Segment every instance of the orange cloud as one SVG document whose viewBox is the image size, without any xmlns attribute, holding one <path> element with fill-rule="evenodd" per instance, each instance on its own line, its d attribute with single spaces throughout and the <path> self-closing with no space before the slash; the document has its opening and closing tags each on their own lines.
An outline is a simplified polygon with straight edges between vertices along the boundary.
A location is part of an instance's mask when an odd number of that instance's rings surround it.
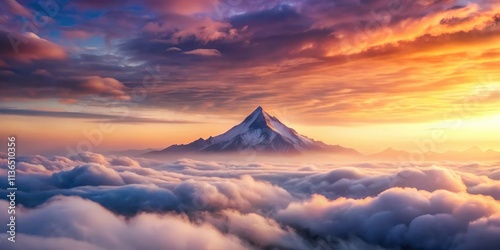
<svg viewBox="0 0 500 250">
<path fill-rule="evenodd" d="M 54 60 L 61 60 L 66 59 L 67 55 L 64 49 L 58 45 L 40 37 L 33 33 L 19 34 L 12 32 L 8 32 L 0 30 L 0 54 L 6 58 L 21 62 L 27 63 L 33 60 L 41 60 L 45 59 Z"/>
</svg>

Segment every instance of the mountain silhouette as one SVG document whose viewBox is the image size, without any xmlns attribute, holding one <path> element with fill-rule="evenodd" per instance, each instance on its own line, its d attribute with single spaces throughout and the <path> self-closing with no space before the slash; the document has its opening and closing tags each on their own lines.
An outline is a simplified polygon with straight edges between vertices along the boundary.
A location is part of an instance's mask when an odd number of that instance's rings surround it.
<svg viewBox="0 0 500 250">
<path fill-rule="evenodd" d="M 239 124 L 233 127 L 224 133 L 207 139 L 200 138 L 188 144 L 174 145 L 168 147 L 162 150 L 150 152 L 150 154 L 189 153 L 207 153 L 230 152 L 235 152 L 247 150 L 254 150 L 271 154 L 299 154 L 305 152 L 325 152 L 343 154 L 355 156 L 362 155 L 354 149 L 343 147 L 339 145 L 329 145 L 322 142 L 307 137 L 298 133 L 293 129 L 285 125 L 277 118 L 268 114 L 263 108 L 259 106 Z"/>
</svg>

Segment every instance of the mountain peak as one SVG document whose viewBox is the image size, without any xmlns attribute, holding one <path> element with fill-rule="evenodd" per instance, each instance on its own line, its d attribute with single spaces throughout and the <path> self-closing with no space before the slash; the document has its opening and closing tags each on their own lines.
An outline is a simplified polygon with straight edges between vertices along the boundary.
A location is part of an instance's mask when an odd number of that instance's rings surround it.
<svg viewBox="0 0 500 250">
<path fill-rule="evenodd" d="M 255 129 L 267 127 L 272 119 L 270 115 L 265 112 L 261 106 L 258 106 L 251 114 L 246 117 L 242 124 L 247 124 L 245 125 L 249 128 Z"/>
<path fill-rule="evenodd" d="M 255 115 L 261 114 L 265 113 L 265 112 L 261 106 L 258 106 L 250 115 L 250 116 Z"/>
<path fill-rule="evenodd" d="M 277 118 L 270 115 L 259 105 L 252 113 L 245 118 L 243 122 L 233 127 L 224 133 L 207 139 L 207 140 L 200 139 L 189 144 L 171 146 L 159 152 L 236 152 L 249 149 L 261 151 L 269 153 L 271 152 L 286 153 L 297 153 L 305 151 L 342 152 L 351 150 L 340 146 L 331 146 L 299 134 L 293 129 L 280 122 Z"/>
<path fill-rule="evenodd" d="M 255 129 L 269 127 L 269 125 L 271 118 L 267 113 L 263 111 L 263 110 L 260 106 L 249 116 L 250 120 L 249 118 L 250 125 L 249 123 L 249 128 Z"/>
</svg>

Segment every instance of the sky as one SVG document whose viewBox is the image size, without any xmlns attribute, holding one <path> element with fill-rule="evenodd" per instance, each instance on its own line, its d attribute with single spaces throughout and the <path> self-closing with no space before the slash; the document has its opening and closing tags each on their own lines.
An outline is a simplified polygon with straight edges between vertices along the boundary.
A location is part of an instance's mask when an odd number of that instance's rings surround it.
<svg viewBox="0 0 500 250">
<path fill-rule="evenodd" d="M 0 116 L 2 122 L 1 137 L 17 136 L 21 153 L 29 154 L 64 153 L 79 147 L 98 152 L 142 148 L 160 148 L 222 133 L 242 120 L 259 106 L 302 134 L 329 143 L 355 148 L 364 153 L 381 151 L 388 147 L 413 151 L 433 138 L 436 131 L 445 135 L 433 144 L 437 151 L 475 147 L 500 150 L 500 115 L 497 110 L 500 103 L 500 82 L 498 71 L 500 64 L 500 4 L 493 0 L 335 0 L 269 0 L 194 0 L 96 1 L 70 0 L 25 1 L 7 0 L 0 10 Z"/>
</svg>

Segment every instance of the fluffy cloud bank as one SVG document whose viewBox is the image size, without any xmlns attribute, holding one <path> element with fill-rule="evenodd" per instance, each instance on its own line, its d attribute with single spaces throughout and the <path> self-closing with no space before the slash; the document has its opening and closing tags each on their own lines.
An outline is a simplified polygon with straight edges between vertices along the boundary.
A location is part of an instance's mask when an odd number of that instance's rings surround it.
<svg viewBox="0 0 500 250">
<path fill-rule="evenodd" d="M 212 226 L 204 223 L 192 223 L 184 216 L 141 214 L 127 221 L 123 218 L 112 213 L 96 203 L 76 197 L 57 197 L 46 205 L 34 210 L 22 211 L 18 214 L 19 224 L 24 226 L 15 246 L 16 249 L 57 249 L 79 248 L 86 249 L 160 249 L 166 246 L 173 249 L 246 249 L 241 241 L 234 236 L 224 235 Z M 7 209 L 7 202 L 1 200 L 0 207 Z M 6 221 L 6 217 L 1 220 Z"/>
<path fill-rule="evenodd" d="M 71 247 L 81 249 L 156 249 L 167 246 L 172 249 L 493 249 L 500 244 L 500 198 L 497 163 L 469 164 L 448 163 L 423 165 L 419 167 L 404 168 L 392 163 L 334 164 L 291 164 L 202 161 L 183 159 L 172 162 L 109 156 L 91 153 L 84 153 L 70 158 L 64 157 L 25 156 L 19 158 L 17 199 L 18 241 L 12 249 L 66 249 Z M 4 154 L 0 158 L 0 195 L 5 198 L 6 160 Z M 8 202 L 0 199 L 0 209 L 7 211 Z M 1 213 L 0 223 L 8 223 L 7 214 Z"/>
<path fill-rule="evenodd" d="M 353 199 L 341 198 L 331 201 L 320 195 L 315 195 L 308 201 L 292 204 L 286 209 L 278 212 L 277 216 L 278 220 L 297 227 L 306 229 L 311 232 L 326 237 L 347 237 L 354 235 L 368 242 L 379 244 L 390 247 L 410 246 L 414 249 L 493 249 L 498 245 L 499 239 L 495 234 L 500 230 L 500 224 L 495 224 L 499 215 L 500 203 L 489 197 L 453 193 L 445 190 L 439 190 L 432 193 L 411 188 L 394 188 L 385 191 L 378 196 L 361 199 Z M 470 229 L 478 223 L 485 224 L 487 220 L 493 222 L 486 228 L 482 228 L 484 235 L 480 238 L 474 237 L 475 231 Z"/>
</svg>

